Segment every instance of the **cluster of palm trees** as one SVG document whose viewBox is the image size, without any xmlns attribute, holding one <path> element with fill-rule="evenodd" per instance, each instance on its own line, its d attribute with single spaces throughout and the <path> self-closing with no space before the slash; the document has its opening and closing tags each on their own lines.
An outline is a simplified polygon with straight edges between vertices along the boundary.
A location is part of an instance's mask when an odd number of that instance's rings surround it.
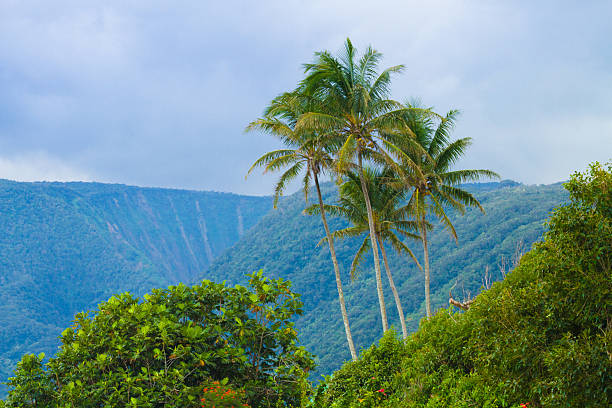
<svg viewBox="0 0 612 408">
<path fill-rule="evenodd" d="M 380 253 L 399 314 L 404 338 L 408 335 L 400 299 L 389 267 L 385 246 L 387 242 L 396 252 L 407 254 L 425 274 L 425 300 L 427 316 L 432 316 L 429 286 L 430 276 L 427 232 L 433 228 L 432 218 L 438 219 L 456 240 L 457 235 L 445 211 L 449 207 L 464 213 L 466 206 L 482 207 L 471 194 L 460 188 L 462 183 L 498 176 L 490 170 L 451 170 L 470 144 L 470 137 L 451 141 L 450 134 L 458 113 L 454 110 L 443 116 L 415 104 L 403 104 L 389 98 L 392 75 L 402 71 L 403 66 L 393 66 L 380 72 L 378 68 L 382 55 L 370 47 L 360 57 L 348 38 L 343 51 L 338 57 L 326 51 L 316 53 L 314 62 L 305 66 L 305 77 L 295 90 L 280 95 L 265 109 L 263 117 L 252 122 L 247 129 L 263 131 L 280 139 L 286 148 L 264 154 L 256 161 L 248 172 L 262 166 L 265 172 L 283 170 L 275 187 L 274 207 L 291 181 L 301 176 L 306 199 L 314 182 L 319 204 L 306 208 L 307 214 L 320 214 L 333 264 L 341 311 L 348 343 L 353 361 L 357 356 L 351 334 L 339 267 L 334 246 L 334 239 L 366 235 L 351 265 L 351 275 L 370 249 L 372 254 L 383 332 L 389 329 L 382 286 Z M 319 184 L 322 176 L 331 176 L 339 182 L 339 199 L 335 205 L 323 203 Z M 327 221 L 327 214 L 344 217 L 351 223 L 350 227 L 331 233 Z M 421 241 L 424 250 L 423 267 L 406 243 L 406 239 Z"/>
</svg>

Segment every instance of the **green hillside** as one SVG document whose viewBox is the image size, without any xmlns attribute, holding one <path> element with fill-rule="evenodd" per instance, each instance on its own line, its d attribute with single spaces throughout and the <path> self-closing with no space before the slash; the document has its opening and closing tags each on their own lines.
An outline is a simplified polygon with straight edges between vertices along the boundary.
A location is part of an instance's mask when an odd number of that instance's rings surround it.
<svg viewBox="0 0 612 408">
<path fill-rule="evenodd" d="M 129 291 L 140 294 L 154 287 L 163 287 L 180 282 L 193 282 L 218 254 L 233 244 L 269 210 L 272 201 L 266 197 L 249 197 L 230 194 L 149 188 L 143 188 L 95 183 L 22 183 L 0 180 L 0 309 L 0 382 L 5 380 L 23 354 L 28 352 L 53 354 L 59 342 L 57 338 L 77 312 L 93 309 L 97 303 L 107 300 L 113 294 Z"/>
<path fill-rule="evenodd" d="M 357 361 L 347 363 L 318 385 L 309 408 L 428 408 L 439 407 L 536 408 L 610 407 L 612 402 L 612 357 L 610 317 L 612 306 L 611 266 L 612 262 L 612 165 L 593 163 L 587 173 L 574 173 L 566 185 L 570 202 L 556 207 L 547 221 L 547 231 L 503 281 L 494 283 L 461 310 L 451 306 L 427 320 L 423 319 L 417 331 L 403 341 L 390 333 L 363 353 Z"/>
<path fill-rule="evenodd" d="M 142 294 L 154 287 L 163 287 L 180 282 L 192 283 L 203 277 L 216 281 L 245 282 L 245 274 L 262 268 L 268 276 L 290 279 L 304 302 L 305 314 L 297 321 L 300 337 L 307 349 L 318 355 L 321 373 L 329 373 L 348 358 L 328 251 L 325 246 L 315 246 L 323 234 L 319 218 L 302 215 L 303 196 L 300 192 L 284 199 L 278 210 L 272 210 L 270 197 L 248 197 L 228 194 L 134 187 L 93 183 L 19 183 L 2 180 L 0 184 L 0 340 L 1 381 L 6 379 L 21 356 L 29 352 L 53 355 L 58 344 L 57 337 L 77 312 L 94 309 L 96 304 L 124 291 Z M 510 258 L 521 241 L 526 249 L 542 235 L 542 224 L 551 208 L 567 198 L 560 185 L 525 186 L 510 182 L 470 185 L 487 211 L 486 216 L 472 210 L 462 217 L 453 217 L 460 239 L 459 246 L 441 231 L 432 234 L 432 289 L 436 307 L 446 305 L 449 286 L 457 283 L 454 293 L 460 297 L 464 290 L 477 293 L 488 265 L 494 279 L 500 279 L 498 264 L 502 256 Z M 356 282 L 349 283 L 348 266 L 356 248 L 356 241 L 342 241 L 336 246 L 347 285 L 346 294 L 354 337 L 358 347 L 366 348 L 380 336 L 380 321 L 377 311 L 373 277 L 366 262 Z M 415 329 L 423 313 L 423 279 L 409 259 L 392 257 L 390 261 L 411 329 Z M 326 202 L 333 202 L 336 187 L 328 184 L 324 189 Z M 388 292 L 387 309 L 392 322 L 397 320 L 395 307 Z M 335 229 L 345 226 L 341 220 L 331 219 L 331 227 Z M 413 250 L 420 256 L 420 248 L 413 246 Z"/>
<path fill-rule="evenodd" d="M 320 218 L 301 215 L 304 204 L 303 195 L 299 193 L 288 198 L 274 211 L 262 218 L 259 224 L 212 264 L 203 277 L 211 279 L 221 276 L 231 282 L 244 282 L 246 272 L 262 269 L 267 276 L 284 278 L 292 281 L 296 292 L 302 294 L 305 313 L 296 323 L 305 347 L 318 356 L 319 373 L 329 373 L 350 358 L 342 325 L 331 263 L 327 246 L 315 246 L 324 234 Z M 461 298 L 462 293 L 475 295 L 480 290 L 487 266 L 494 281 L 502 278 L 499 266 L 502 258 L 511 259 L 518 245 L 526 250 L 541 237 L 544 230 L 543 224 L 552 208 L 566 200 L 567 195 L 560 184 L 541 186 L 526 186 L 507 181 L 499 183 L 485 183 L 465 186 L 469 190 L 474 192 L 486 211 L 486 216 L 475 210 L 468 210 L 465 216 L 452 216 L 459 238 L 458 246 L 438 225 L 431 237 L 432 293 L 435 309 L 448 304 L 448 290 L 455 284 L 454 295 Z M 380 337 L 381 329 L 371 265 L 365 264 L 357 280 L 351 283 L 348 274 L 350 262 L 357 248 L 355 240 L 338 241 L 336 249 L 346 283 L 345 292 L 353 336 L 358 348 L 366 348 Z M 409 259 L 392 256 L 390 260 L 391 268 L 407 314 L 409 327 L 414 330 L 424 313 L 423 277 Z M 397 313 L 387 284 L 385 288 L 387 299 L 387 310 L 392 323 L 398 324 Z M 335 195 L 335 187 L 327 185 L 324 191 L 325 202 L 333 202 Z M 331 219 L 329 228 L 338 229 L 345 225 L 341 220 Z M 418 257 L 422 255 L 422 249 L 413 243 L 412 248 Z"/>
</svg>

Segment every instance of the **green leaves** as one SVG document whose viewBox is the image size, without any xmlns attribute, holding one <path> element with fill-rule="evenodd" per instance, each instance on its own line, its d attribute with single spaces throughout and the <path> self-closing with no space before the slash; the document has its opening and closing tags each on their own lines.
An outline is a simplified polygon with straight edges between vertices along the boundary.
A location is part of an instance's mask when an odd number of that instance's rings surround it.
<svg viewBox="0 0 612 408">
<path fill-rule="evenodd" d="M 80 407 L 117 406 L 149 407 L 164 404 L 185 407 L 198 407 L 203 384 L 216 380 L 244 389 L 252 406 L 272 406 L 279 400 L 294 403 L 302 397 L 296 384 L 314 365 L 311 355 L 297 345 L 297 336 L 290 319 L 301 312 L 301 304 L 287 281 L 266 279 L 260 272 L 250 275 L 250 287 L 231 287 L 207 281 L 192 287 L 181 285 L 162 290 L 156 289 L 142 299 L 135 298 L 128 294 L 119 295 L 100 305 L 96 314 L 77 316 L 73 329 L 67 329 L 62 336 L 62 345 L 57 355 L 43 366 L 43 356 L 25 355 L 9 384 L 11 388 L 5 407 L 32 406 L 40 401 L 49 401 L 49 406 L 60 407 L 67 403 Z"/>
<path fill-rule="evenodd" d="M 387 336 L 363 353 L 358 362 L 346 364 L 318 387 L 313 407 L 349 408 L 434 407 L 517 407 L 525 402 L 534 407 L 605 407 L 612 402 L 610 383 L 612 376 L 610 310 L 612 303 L 610 284 L 612 236 L 609 189 L 612 184 L 612 167 L 593 164 L 588 174 L 574 174 L 568 184 L 571 203 L 557 208 L 548 222 L 549 229 L 542 241 L 520 259 L 520 263 L 506 278 L 478 296 L 468 311 L 464 313 L 442 310 L 430 319 L 422 321 L 419 329 L 404 343 L 392 336 Z M 378 387 L 390 395 L 386 398 L 375 398 Z"/>
</svg>

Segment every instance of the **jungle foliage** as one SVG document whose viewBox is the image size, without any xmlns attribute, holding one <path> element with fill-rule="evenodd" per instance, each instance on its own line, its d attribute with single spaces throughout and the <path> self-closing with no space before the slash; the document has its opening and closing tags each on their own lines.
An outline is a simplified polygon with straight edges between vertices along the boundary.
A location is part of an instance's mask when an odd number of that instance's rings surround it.
<svg viewBox="0 0 612 408">
<path fill-rule="evenodd" d="M 297 336 L 292 319 L 302 313 L 302 303 L 287 281 L 266 279 L 260 272 L 250 275 L 248 287 L 239 286 L 231 287 L 209 281 L 190 287 L 183 285 L 154 290 L 141 299 L 126 293 L 111 298 L 100 305 L 95 313 L 79 313 L 73 324 L 62 333 L 60 351 L 45 364 L 42 355 L 25 355 L 8 384 L 10 388 L 8 397 L 1 407 L 199 407 L 202 397 L 222 399 L 217 391 L 227 384 L 239 390 L 251 407 L 296 406 L 301 404 L 306 377 L 314 364 L 311 355 L 297 344 Z M 223 392 L 230 396 L 235 392 L 229 388 Z"/>
<path fill-rule="evenodd" d="M 612 302 L 611 272 L 612 262 L 612 165 L 602 166 L 595 163 L 586 174 L 575 173 L 565 186 L 570 194 L 570 203 L 555 210 L 548 222 L 544 240 L 523 256 L 518 266 L 507 277 L 476 297 L 468 311 L 441 310 L 430 320 L 423 319 L 420 328 L 404 343 L 393 334 L 386 335 L 378 344 L 363 352 L 359 361 L 347 363 L 318 387 L 313 407 L 518 407 L 520 403 L 532 407 L 603 407 L 612 404 L 612 332 L 611 328 Z"/>
<path fill-rule="evenodd" d="M 269 210 L 272 201 L 270 197 L 252 197 L 221 193 L 135 187 L 115 184 L 87 183 L 29 183 L 0 180 L 0 382 L 5 382 L 23 354 L 44 352 L 48 356 L 54 355 L 59 344 L 58 337 L 76 313 L 91 309 L 114 294 L 129 291 L 139 296 L 156 287 L 165 287 L 180 283 L 192 284 L 202 279 L 200 275 L 215 257 L 232 245 Z M 0 399 L 4 394 L 4 386 L 0 384 Z"/>
<path fill-rule="evenodd" d="M 244 283 L 243 271 L 263 269 L 267 276 L 289 278 L 305 303 L 304 314 L 295 321 L 304 346 L 317 356 L 317 373 L 329 374 L 350 358 L 342 325 L 328 249 L 326 243 L 316 244 L 325 236 L 319 217 L 303 215 L 304 201 L 302 193 L 297 193 L 280 202 L 278 208 L 267 215 L 233 247 L 215 261 L 204 277 L 211 280 L 220 277 L 234 283 Z M 429 239 L 431 248 L 431 265 L 437 272 L 431 280 L 433 310 L 448 305 L 448 290 L 455 284 L 454 295 L 461 297 L 464 293 L 475 295 L 481 290 L 487 269 L 492 282 L 503 279 L 502 267 L 510 262 L 517 251 L 528 250 L 532 244 L 540 239 L 545 229 L 543 225 L 553 207 L 567 200 L 567 193 L 560 184 L 535 186 L 527 186 L 509 181 L 498 183 L 469 184 L 464 187 L 476 196 L 487 212 L 483 216 L 478 209 L 468 209 L 465 215 L 460 217 L 452 209 L 448 212 L 459 237 L 459 245 L 441 227 L 431 232 Z M 337 240 L 336 245 L 355 345 L 358 349 L 368 347 L 380 338 L 380 314 L 371 306 L 377 304 L 371 256 L 365 256 L 361 267 L 357 268 L 355 280 L 350 279 L 351 263 L 364 238 L 360 237 Z M 423 274 L 406 254 L 398 255 L 388 246 L 389 261 L 406 316 L 408 331 L 415 331 L 425 312 L 423 289 Z M 325 203 L 338 204 L 337 188 L 329 183 L 321 187 Z M 329 222 L 331 230 L 340 230 L 348 226 L 347 222 L 337 217 L 330 217 Z M 400 332 L 400 324 L 396 310 L 389 310 L 389 320 Z M 419 243 L 407 242 L 414 253 L 422 251 Z M 385 283 L 386 301 L 393 303 L 392 293 Z"/>
</svg>

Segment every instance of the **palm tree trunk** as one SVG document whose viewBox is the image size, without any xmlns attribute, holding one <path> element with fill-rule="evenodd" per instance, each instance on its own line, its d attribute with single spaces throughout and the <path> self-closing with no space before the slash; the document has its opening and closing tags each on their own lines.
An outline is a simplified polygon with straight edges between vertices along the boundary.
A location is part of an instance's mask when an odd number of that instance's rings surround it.
<svg viewBox="0 0 612 408">
<path fill-rule="evenodd" d="M 426 311 L 428 320 L 431 316 L 430 284 L 429 256 L 427 242 L 427 236 L 424 217 L 421 222 L 421 235 L 423 244 L 424 256 L 425 285 L 425 293 Z"/>
<path fill-rule="evenodd" d="M 378 246 L 376 240 L 376 234 L 374 226 L 372 207 L 370 201 L 368 191 L 363 172 L 361 151 L 360 153 L 359 147 L 357 151 L 358 161 L 358 170 L 362 191 L 366 205 L 371 244 L 373 253 L 374 261 L 376 283 L 382 323 L 383 329 L 383 333 L 388 330 L 388 326 L 385 303 L 382 288 L 382 282 Z"/>
<path fill-rule="evenodd" d="M 336 256 L 333 238 L 330 232 L 326 219 L 325 212 L 317 175 L 313 170 L 313 174 L 318 196 L 322 220 L 326 234 L 327 239 L 334 268 L 335 275 L 341 311 L 348 344 L 353 362 L 357 360 L 357 356 L 350 329 L 343 291 L 339 268 Z"/>
<path fill-rule="evenodd" d="M 380 237 L 378 237 L 378 242 L 383 257 L 383 261 L 386 271 L 390 286 L 392 291 L 400 319 L 402 331 L 403 338 L 406 339 L 408 335 L 406 326 L 405 319 L 398 292 L 394 283 L 391 272 L 389 266 L 385 248 L 383 243 Z"/>
</svg>

